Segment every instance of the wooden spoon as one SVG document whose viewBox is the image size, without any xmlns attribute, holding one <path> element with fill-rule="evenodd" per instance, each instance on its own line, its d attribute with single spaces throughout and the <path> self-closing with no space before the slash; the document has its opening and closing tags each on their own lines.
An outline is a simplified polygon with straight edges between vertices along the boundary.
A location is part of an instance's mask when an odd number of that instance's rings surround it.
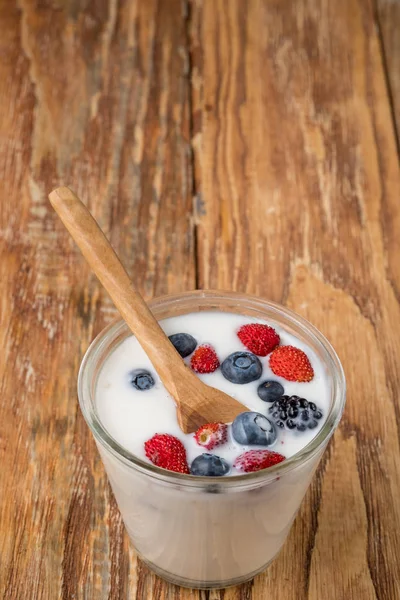
<svg viewBox="0 0 400 600">
<path fill-rule="evenodd" d="M 194 432 L 202 425 L 209 422 L 232 422 L 238 414 L 247 410 L 242 404 L 223 392 L 204 384 L 186 365 L 167 337 L 134 285 L 101 229 L 88 210 L 75 194 L 68 187 L 59 187 L 50 193 L 49 200 L 94 272 L 111 297 L 119 312 L 147 354 L 166 388 L 176 402 L 178 423 L 184 433 Z"/>
</svg>

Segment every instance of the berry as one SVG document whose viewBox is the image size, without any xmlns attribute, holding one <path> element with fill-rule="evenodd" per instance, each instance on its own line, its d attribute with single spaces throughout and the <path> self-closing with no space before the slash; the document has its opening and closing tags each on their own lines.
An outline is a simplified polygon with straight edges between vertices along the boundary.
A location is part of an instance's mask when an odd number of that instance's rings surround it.
<svg viewBox="0 0 400 600">
<path fill-rule="evenodd" d="M 153 464 L 168 470 L 180 473 L 189 474 L 189 470 L 186 455 L 186 451 L 181 441 L 172 435 L 166 434 L 155 434 L 152 438 L 144 443 L 145 454 Z"/>
<path fill-rule="evenodd" d="M 282 385 L 278 382 L 273 380 L 266 380 L 259 385 L 257 389 L 258 396 L 265 402 L 273 402 L 278 399 L 281 398 L 284 393 L 284 389 Z"/>
<path fill-rule="evenodd" d="M 189 356 L 195 349 L 197 345 L 197 342 L 194 337 L 189 334 L 183 333 L 178 333 L 170 336 L 169 335 L 169 339 L 182 358 Z"/>
<path fill-rule="evenodd" d="M 151 388 L 156 384 L 153 377 L 149 371 L 142 369 L 135 369 L 130 374 L 130 381 L 133 387 L 139 390 L 143 391 L 147 390 Z"/>
<path fill-rule="evenodd" d="M 209 450 L 213 448 L 226 442 L 228 438 L 227 432 L 228 428 L 226 424 L 222 423 L 209 423 L 204 425 L 197 430 L 195 434 L 195 438 L 198 444 L 204 447 Z"/>
<path fill-rule="evenodd" d="M 323 416 L 321 411 L 315 403 L 306 400 L 295 395 L 290 397 L 285 395 L 273 403 L 268 409 L 268 417 L 274 422 L 277 427 L 281 428 L 285 427 L 290 430 L 296 429 L 302 433 L 308 429 L 313 429 L 318 426 L 318 422 Z"/>
<path fill-rule="evenodd" d="M 264 324 L 255 323 L 253 324 L 247 324 L 242 326 L 237 333 L 238 336 L 241 341 L 250 351 L 259 356 L 265 356 L 274 350 L 280 343 L 280 338 L 276 331 L 271 327 Z"/>
<path fill-rule="evenodd" d="M 246 472 L 252 472 L 261 470 L 272 466 L 285 460 L 285 457 L 279 453 L 268 450 L 250 450 L 237 457 L 234 463 L 234 467 L 239 470 Z"/>
<path fill-rule="evenodd" d="M 229 465 L 226 460 L 222 458 L 212 454 L 208 453 L 204 453 L 194 459 L 191 465 L 190 469 L 191 475 L 202 476 L 223 476 L 227 474 L 230 469 Z"/>
<path fill-rule="evenodd" d="M 273 351 L 269 358 L 269 364 L 274 374 L 282 377 L 289 381 L 308 382 L 312 380 L 314 376 L 314 372 L 310 362 L 306 354 L 301 350 L 292 346 L 280 346 Z"/>
<path fill-rule="evenodd" d="M 220 362 L 214 349 L 211 345 L 206 344 L 198 347 L 193 354 L 191 358 L 191 366 L 194 371 L 201 374 L 214 372 L 220 365 Z"/>
<path fill-rule="evenodd" d="M 260 360 L 253 354 L 249 352 L 234 352 L 226 358 L 222 364 L 221 369 L 222 373 L 225 378 L 233 383 L 241 384 L 245 384 L 260 378 L 262 373 L 262 366 Z"/>
<path fill-rule="evenodd" d="M 270 446 L 276 441 L 277 435 L 275 426 L 268 418 L 261 414 L 256 412 L 245 412 L 238 415 L 232 424 L 232 435 L 236 442 L 243 445 L 255 445 Z"/>
</svg>

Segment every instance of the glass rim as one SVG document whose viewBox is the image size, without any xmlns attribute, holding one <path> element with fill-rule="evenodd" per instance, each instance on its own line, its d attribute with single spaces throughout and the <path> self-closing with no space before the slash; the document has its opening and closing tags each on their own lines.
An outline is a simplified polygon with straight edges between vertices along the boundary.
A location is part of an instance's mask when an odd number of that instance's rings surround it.
<svg viewBox="0 0 400 600">
<path fill-rule="evenodd" d="M 90 382 L 91 369 L 99 358 L 104 347 L 125 330 L 128 335 L 131 333 L 126 323 L 121 319 L 112 322 L 101 331 L 92 342 L 85 353 L 80 366 L 77 385 L 79 404 L 84 417 L 96 441 L 117 459 L 126 466 L 168 484 L 199 488 L 210 487 L 210 484 L 217 484 L 220 488 L 247 487 L 267 483 L 305 463 L 315 455 L 328 441 L 337 427 L 343 413 L 346 397 L 346 383 L 343 368 L 337 354 L 330 343 L 318 329 L 308 321 L 293 311 L 277 303 L 244 293 L 219 290 L 195 290 L 173 295 L 164 295 L 153 299 L 148 303 L 152 310 L 170 305 L 184 304 L 191 299 L 215 301 L 229 300 L 238 301 L 237 308 L 244 307 L 245 303 L 260 311 L 267 309 L 276 314 L 279 324 L 279 315 L 283 315 L 290 321 L 301 328 L 303 332 L 310 339 L 322 350 L 330 366 L 332 382 L 331 405 L 327 418 L 316 436 L 301 450 L 281 463 L 260 471 L 236 475 L 217 479 L 204 476 L 196 476 L 178 473 L 166 470 L 142 459 L 128 451 L 113 438 L 102 424 L 95 411 Z"/>
</svg>

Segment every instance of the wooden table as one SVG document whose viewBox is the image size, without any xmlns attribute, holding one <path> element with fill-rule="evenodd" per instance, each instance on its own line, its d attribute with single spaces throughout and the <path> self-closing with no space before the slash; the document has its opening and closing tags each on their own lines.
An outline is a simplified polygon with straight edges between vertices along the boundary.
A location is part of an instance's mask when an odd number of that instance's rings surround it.
<svg viewBox="0 0 400 600">
<path fill-rule="evenodd" d="M 1 271 L 0 518 L 0 594 L 7 600 L 101 599 L 214 600 L 398 600 L 400 596 L 400 401 L 400 184 L 396 119 L 400 129 L 400 2 L 395 0 L 236 0 L 81 0 L 3 0 L 0 4 L 0 89 Z M 266 573 L 244 586 L 220 592 L 185 591 L 162 582 L 140 563 L 129 543 L 96 450 L 76 401 L 76 379 L 80 360 L 91 339 L 115 316 L 114 308 L 56 218 L 46 198 L 49 191 L 58 184 L 70 184 L 88 204 L 146 297 L 207 287 L 241 290 L 281 302 L 308 318 L 329 337 L 342 359 L 348 379 L 348 402 L 343 421 L 326 454 L 280 556 Z"/>
</svg>

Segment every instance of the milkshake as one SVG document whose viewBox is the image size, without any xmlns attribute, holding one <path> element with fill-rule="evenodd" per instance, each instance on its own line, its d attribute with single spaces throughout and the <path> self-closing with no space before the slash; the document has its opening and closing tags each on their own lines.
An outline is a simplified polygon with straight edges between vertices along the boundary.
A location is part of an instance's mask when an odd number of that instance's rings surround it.
<svg viewBox="0 0 400 600">
<path fill-rule="evenodd" d="M 243 412 L 232 424 L 208 423 L 192 434 L 184 434 L 179 427 L 174 403 L 142 348 L 122 322 L 104 331 L 88 351 L 81 368 L 79 390 L 81 406 L 94 435 L 127 529 L 140 556 L 156 572 L 170 581 L 191 587 L 223 587 L 247 580 L 266 567 L 280 550 L 326 444 L 339 420 L 344 402 L 344 377 L 339 361 L 326 340 L 309 324 L 286 309 L 260 300 L 233 294 L 196 292 L 178 297 L 162 299 L 152 304 L 153 312 L 185 363 L 206 383 L 227 393 L 243 404 Z"/>
</svg>

